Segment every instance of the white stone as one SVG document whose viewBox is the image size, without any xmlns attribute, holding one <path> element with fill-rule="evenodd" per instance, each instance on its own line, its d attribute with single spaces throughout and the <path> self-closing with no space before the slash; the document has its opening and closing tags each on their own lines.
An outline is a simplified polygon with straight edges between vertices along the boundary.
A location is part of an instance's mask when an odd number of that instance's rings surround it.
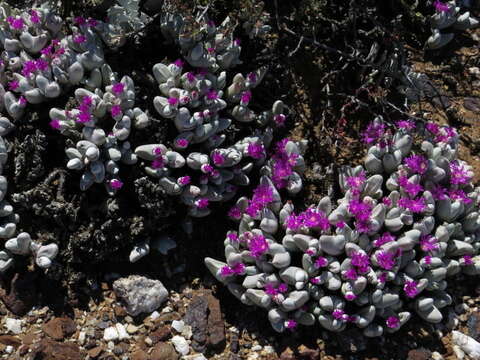
<svg viewBox="0 0 480 360">
<path fill-rule="evenodd" d="M 452 331 L 452 342 L 460 348 L 456 351 L 455 345 L 453 348 L 455 353 L 460 358 L 461 353 L 465 353 L 473 359 L 480 359 L 480 343 L 474 339 L 460 332 L 456 331 Z"/>
<path fill-rule="evenodd" d="M 262 350 L 262 346 L 260 345 L 255 345 L 250 349 L 253 351 L 258 351 Z"/>
<path fill-rule="evenodd" d="M 86 337 L 86 332 L 84 331 L 80 331 L 78 337 L 78 341 L 80 345 L 83 345 L 85 343 Z"/>
<path fill-rule="evenodd" d="M 160 317 L 160 314 L 156 311 L 154 311 L 150 316 L 151 320 L 155 320 Z"/>
<path fill-rule="evenodd" d="M 191 338 L 193 335 L 192 327 L 188 325 L 185 325 L 181 333 L 181 335 L 185 337 L 187 340 L 191 339 Z"/>
<path fill-rule="evenodd" d="M 5 352 L 9 354 L 10 354 L 12 353 L 14 349 L 13 346 L 9 345 L 5 348 Z"/>
<path fill-rule="evenodd" d="M 5 324 L 6 329 L 7 327 L 7 331 L 9 331 L 13 333 L 14 334 L 18 334 L 22 333 L 22 327 L 23 321 L 18 319 L 11 318 L 7 318 Z"/>
<path fill-rule="evenodd" d="M 126 305 L 126 310 L 130 315 L 135 316 L 141 313 L 150 313 L 159 308 L 162 303 L 165 302 L 168 297 L 168 292 L 160 281 L 149 279 L 145 277 L 137 275 L 132 275 L 126 278 L 120 278 L 113 283 L 113 289 L 115 293 Z"/>
<path fill-rule="evenodd" d="M 127 332 L 123 324 L 119 323 L 118 322 L 115 326 L 118 333 L 119 339 L 120 340 L 129 339 L 130 337 L 130 336 Z"/>
<path fill-rule="evenodd" d="M 109 327 L 104 330 L 104 337 L 103 337 L 105 341 L 113 341 L 118 339 L 119 337 L 119 335 L 116 327 Z"/>
<path fill-rule="evenodd" d="M 135 325 L 131 324 L 128 324 L 126 328 L 126 330 L 129 334 L 133 334 L 137 332 L 138 330 L 138 329 Z"/>
<path fill-rule="evenodd" d="M 182 333 L 183 330 L 185 325 L 184 322 L 185 321 L 179 320 L 181 321 L 175 320 L 173 322 L 172 320 L 171 327 L 174 328 L 178 333 Z"/>
<path fill-rule="evenodd" d="M 187 355 L 189 353 L 190 349 L 189 350 L 189 345 L 186 340 L 186 339 L 180 336 L 176 335 L 171 340 L 177 352 L 183 355 Z"/>
</svg>

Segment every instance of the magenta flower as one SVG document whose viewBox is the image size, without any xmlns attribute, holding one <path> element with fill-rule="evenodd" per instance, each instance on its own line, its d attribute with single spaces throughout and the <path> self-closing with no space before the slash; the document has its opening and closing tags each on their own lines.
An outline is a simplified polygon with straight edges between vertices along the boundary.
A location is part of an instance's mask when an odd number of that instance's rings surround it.
<svg viewBox="0 0 480 360">
<path fill-rule="evenodd" d="M 378 265 L 382 268 L 386 270 L 391 270 L 395 265 L 395 258 L 394 254 L 385 251 L 381 251 L 376 254 L 376 258 Z"/>
<path fill-rule="evenodd" d="M 249 82 L 256 82 L 257 80 L 257 75 L 255 73 L 251 72 L 247 74 L 247 78 Z"/>
<path fill-rule="evenodd" d="M 183 67 L 184 63 L 185 62 L 180 59 L 178 59 L 174 61 L 173 64 L 180 68 Z"/>
<path fill-rule="evenodd" d="M 286 322 L 286 328 L 291 330 L 295 329 L 298 325 L 298 324 L 295 320 L 291 319 Z"/>
<path fill-rule="evenodd" d="M 309 280 L 311 284 L 318 285 L 320 282 L 321 281 L 317 278 L 310 278 L 310 280 Z"/>
<path fill-rule="evenodd" d="M 439 245 L 437 243 L 437 239 L 431 235 L 422 235 L 420 241 L 420 246 L 422 250 L 422 251 L 427 252 L 437 250 Z"/>
<path fill-rule="evenodd" d="M 86 42 L 87 40 L 86 36 L 81 34 L 80 34 L 73 36 L 73 41 L 78 44 L 80 44 Z"/>
<path fill-rule="evenodd" d="M 18 17 L 14 18 L 13 16 L 9 16 L 8 18 L 7 16 L 7 21 L 10 25 L 11 28 L 15 30 L 22 30 L 24 26 L 24 22 L 22 18 Z"/>
<path fill-rule="evenodd" d="M 417 287 L 418 283 L 412 280 L 407 280 L 405 283 L 404 287 L 403 289 L 407 297 L 412 298 L 414 298 L 419 292 L 418 288 Z"/>
<path fill-rule="evenodd" d="M 391 316 L 387 318 L 386 323 L 387 327 L 391 328 L 395 328 L 399 327 L 400 323 L 399 318 L 394 316 Z"/>
<path fill-rule="evenodd" d="M 41 59 L 36 60 L 35 63 L 37 69 L 41 71 L 46 71 L 48 69 L 49 63 L 43 59 L 39 58 Z"/>
<path fill-rule="evenodd" d="M 112 92 L 117 96 L 123 93 L 125 89 L 125 85 L 122 83 L 117 83 L 112 86 Z"/>
<path fill-rule="evenodd" d="M 181 185 L 188 185 L 191 181 L 191 180 L 190 176 L 185 176 L 178 178 L 178 183 Z"/>
<path fill-rule="evenodd" d="M 434 4 L 433 4 L 437 12 L 447 12 L 451 9 L 450 8 L 448 4 L 445 4 L 438 0 L 435 0 Z"/>
<path fill-rule="evenodd" d="M 247 154 L 251 157 L 255 159 L 258 159 L 262 158 L 265 154 L 265 149 L 262 143 L 258 144 L 253 142 L 251 144 L 250 142 L 247 148 Z"/>
<path fill-rule="evenodd" d="M 388 197 L 383 197 L 382 199 L 382 203 L 386 205 L 384 206 L 391 206 L 392 202 L 390 198 Z"/>
<path fill-rule="evenodd" d="M 113 189 L 118 190 L 123 187 L 123 182 L 117 179 L 113 179 L 110 181 L 110 185 Z"/>
<path fill-rule="evenodd" d="M 453 200 L 458 200 L 464 203 L 464 204 L 468 204 L 472 203 L 472 199 L 471 199 L 466 195 L 464 191 L 460 189 L 455 189 L 457 190 L 450 190 L 448 194 L 449 198 Z"/>
<path fill-rule="evenodd" d="M 40 50 L 40 52 L 41 54 L 46 56 L 50 56 L 53 52 L 54 50 L 52 45 L 50 45 Z"/>
<path fill-rule="evenodd" d="M 155 147 L 153 150 L 153 154 L 156 155 L 162 155 L 162 148 L 160 147 Z"/>
<path fill-rule="evenodd" d="M 370 218 L 372 208 L 372 204 L 362 201 L 357 200 L 359 199 L 353 199 L 349 201 L 348 207 L 348 211 L 354 216 L 356 220 L 361 221 L 368 221 Z"/>
<path fill-rule="evenodd" d="M 242 215 L 242 213 L 240 209 L 236 206 L 234 206 L 229 210 L 228 215 L 228 216 L 234 219 L 240 219 Z"/>
<path fill-rule="evenodd" d="M 233 270 L 234 274 L 238 275 L 242 275 L 245 271 L 245 265 L 242 263 L 238 263 L 234 265 L 230 268 Z"/>
<path fill-rule="evenodd" d="M 186 72 L 186 77 L 189 82 L 192 83 L 196 81 L 196 78 L 193 72 L 188 72 L 187 74 Z"/>
<path fill-rule="evenodd" d="M 164 166 L 164 162 L 162 157 L 157 157 L 159 158 L 154 159 L 151 164 L 151 168 L 155 169 L 159 169 L 163 167 Z"/>
<path fill-rule="evenodd" d="M 351 254 L 351 264 L 357 268 L 357 270 L 363 273 L 367 272 L 370 264 L 370 261 L 368 255 L 359 252 L 355 252 Z"/>
<path fill-rule="evenodd" d="M 232 242 L 238 242 L 239 240 L 238 236 L 235 232 L 231 232 L 227 234 L 227 238 Z"/>
<path fill-rule="evenodd" d="M 328 264 L 328 260 L 324 257 L 321 256 L 317 258 L 314 263 L 314 267 L 317 268 L 326 267 Z"/>
<path fill-rule="evenodd" d="M 472 177 L 468 175 L 468 172 L 466 168 L 457 161 L 452 161 L 454 162 L 450 162 L 450 172 L 451 170 L 450 182 L 451 184 L 460 185 L 465 185 L 469 183 L 472 178 Z"/>
<path fill-rule="evenodd" d="M 217 91 L 213 90 L 215 89 L 210 89 L 207 93 L 206 98 L 209 100 L 214 100 L 218 99 L 218 95 Z"/>
<path fill-rule="evenodd" d="M 278 286 L 278 290 L 280 293 L 284 293 L 288 291 L 288 285 L 286 283 L 282 283 Z"/>
<path fill-rule="evenodd" d="M 31 74 L 37 71 L 37 66 L 35 61 L 31 60 L 24 62 L 22 70 L 22 75 L 26 76 L 27 77 Z"/>
<path fill-rule="evenodd" d="M 372 122 L 367 127 L 363 133 L 361 133 L 363 143 L 370 144 L 376 142 L 382 138 L 385 133 L 385 125 L 382 123 L 376 124 Z"/>
<path fill-rule="evenodd" d="M 91 121 L 91 114 L 90 114 L 86 112 L 81 112 L 77 115 L 77 119 L 76 121 L 80 123 L 86 123 L 90 121 Z"/>
<path fill-rule="evenodd" d="M 74 21 L 75 24 L 81 26 L 81 25 L 85 25 L 86 23 L 86 19 L 84 17 L 80 16 L 76 17 L 75 17 L 73 21 Z"/>
<path fill-rule="evenodd" d="M 471 255 L 465 255 L 461 258 L 463 258 L 465 265 L 473 265 L 474 263 Z"/>
<path fill-rule="evenodd" d="M 208 208 L 209 202 L 210 201 L 206 198 L 201 198 L 195 201 L 195 206 L 199 209 L 204 209 Z"/>
<path fill-rule="evenodd" d="M 250 102 L 252 95 L 250 91 L 246 91 L 242 93 L 241 98 L 241 103 L 244 104 L 248 104 Z"/>
<path fill-rule="evenodd" d="M 295 230 L 299 229 L 302 225 L 302 219 L 301 219 L 293 213 L 286 218 L 286 220 L 285 224 L 288 229 Z"/>
<path fill-rule="evenodd" d="M 96 19 L 90 18 L 89 18 L 87 22 L 90 27 L 96 27 L 98 25 L 98 21 Z"/>
<path fill-rule="evenodd" d="M 111 108 L 110 112 L 111 112 L 112 117 L 116 117 L 122 114 L 121 106 L 119 105 L 113 105 Z"/>
<path fill-rule="evenodd" d="M 264 236 L 258 234 L 254 234 L 250 240 L 248 244 L 251 256 L 258 259 L 260 257 L 264 254 L 269 250 L 269 245 Z"/>
<path fill-rule="evenodd" d="M 181 138 L 176 140 L 176 145 L 181 148 L 185 148 L 189 145 L 189 141 L 188 140 L 184 138 Z"/>
<path fill-rule="evenodd" d="M 342 309 L 335 309 L 332 313 L 333 318 L 338 319 L 336 320 L 344 319 L 345 313 Z"/>
<path fill-rule="evenodd" d="M 411 155 L 411 156 L 404 159 L 404 163 L 408 168 L 411 172 L 416 173 L 423 175 L 426 171 L 428 167 L 428 162 L 426 158 L 424 156 L 420 155 Z"/>
<path fill-rule="evenodd" d="M 220 270 L 220 276 L 225 277 L 227 277 L 233 275 L 234 273 L 233 269 L 228 266 L 223 266 Z"/>
<path fill-rule="evenodd" d="M 443 200 L 447 199 L 446 190 L 445 188 L 440 185 L 436 184 L 430 191 L 434 200 Z"/>
<path fill-rule="evenodd" d="M 345 223 L 344 221 L 338 221 L 335 225 L 337 228 L 342 229 L 344 228 L 346 224 Z"/>
<path fill-rule="evenodd" d="M 17 89 L 18 89 L 19 85 L 19 81 L 15 80 L 8 82 L 9 90 L 14 91 Z"/>
<path fill-rule="evenodd" d="M 270 296 L 272 297 L 278 295 L 278 292 L 276 288 L 271 284 L 265 284 L 264 289 L 265 293 Z"/>
<path fill-rule="evenodd" d="M 438 134 L 440 129 L 438 125 L 434 123 L 430 122 L 426 124 L 425 127 L 428 131 L 434 135 Z"/>
<path fill-rule="evenodd" d="M 325 214 L 321 211 L 313 208 L 308 208 L 304 213 L 298 214 L 304 226 L 308 228 L 320 228 L 323 230 L 327 230 L 330 228 L 330 224 Z"/>
<path fill-rule="evenodd" d="M 349 268 L 351 269 L 346 270 L 344 274 L 344 277 L 347 279 L 352 280 L 356 280 L 358 277 L 358 275 L 355 269 L 353 268 Z"/>
<path fill-rule="evenodd" d="M 416 127 L 413 121 L 409 120 L 401 120 L 396 122 L 396 126 L 401 129 L 410 130 L 412 130 Z"/>
<path fill-rule="evenodd" d="M 40 22 L 40 18 L 37 11 L 36 11 L 32 9 L 29 13 L 30 15 L 30 21 L 35 24 L 41 23 Z"/>
<path fill-rule="evenodd" d="M 382 272 L 378 277 L 378 281 L 381 283 L 385 283 L 387 279 L 387 274 L 386 272 Z"/>
<path fill-rule="evenodd" d="M 356 299 L 357 296 L 356 295 L 352 293 L 349 293 L 345 295 L 345 299 L 348 301 L 352 301 Z"/>
<path fill-rule="evenodd" d="M 426 206 L 425 202 L 423 198 L 414 199 L 404 198 L 400 198 L 398 202 L 398 205 L 403 208 L 407 209 L 413 212 L 414 213 L 419 213 L 425 210 Z"/>
<path fill-rule="evenodd" d="M 214 151 L 212 154 L 212 160 L 215 165 L 222 165 L 225 161 L 226 160 L 224 155 L 217 151 Z"/>
<path fill-rule="evenodd" d="M 386 243 L 397 240 L 396 239 L 396 238 L 388 232 L 384 232 L 378 239 L 373 242 L 374 247 L 379 247 Z"/>
<path fill-rule="evenodd" d="M 274 121 L 277 126 L 284 126 L 286 120 L 286 116 L 283 114 L 278 114 L 273 117 Z"/>
<path fill-rule="evenodd" d="M 432 256 L 428 255 L 426 255 L 423 259 L 426 265 L 430 265 L 432 260 Z"/>
<path fill-rule="evenodd" d="M 52 119 L 49 124 L 52 128 L 56 130 L 60 129 L 61 125 L 59 120 L 57 119 Z"/>
<path fill-rule="evenodd" d="M 350 188 L 354 194 L 359 194 L 366 179 L 365 174 L 366 173 L 362 171 L 358 176 L 350 176 L 345 179 L 346 183 Z"/>
<path fill-rule="evenodd" d="M 24 96 L 20 96 L 19 101 L 20 105 L 25 106 L 27 103 L 27 101 L 25 97 Z"/>
</svg>

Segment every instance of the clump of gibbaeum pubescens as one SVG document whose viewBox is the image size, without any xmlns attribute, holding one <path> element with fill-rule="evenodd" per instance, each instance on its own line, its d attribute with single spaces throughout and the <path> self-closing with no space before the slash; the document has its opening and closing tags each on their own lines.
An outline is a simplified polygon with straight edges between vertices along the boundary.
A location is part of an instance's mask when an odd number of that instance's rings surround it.
<svg viewBox="0 0 480 360">
<path fill-rule="evenodd" d="M 363 140 L 370 146 L 363 166 L 341 168 L 339 182 L 344 195 L 334 203 L 330 197 L 324 197 L 317 205 L 296 213 L 291 202 L 282 202 L 276 190 L 276 185 L 267 175 L 246 205 L 232 213 L 240 221 L 238 230 L 228 232 L 225 242 L 226 263 L 209 258 L 204 260 L 208 268 L 242 303 L 264 308 L 274 329 L 280 332 L 301 325 L 319 324 L 329 331 L 339 332 L 350 326 L 361 328 L 365 336 L 372 337 L 396 331 L 415 314 L 427 322 L 438 323 L 443 319 L 441 309 L 451 304 L 452 298 L 448 291 L 448 278 L 460 273 L 475 275 L 480 273 L 480 249 L 479 189 L 472 186 L 472 167 L 457 158 L 458 135 L 453 128 L 430 123 L 398 122 L 395 128 L 388 127 L 379 116 L 362 134 Z"/>
</svg>

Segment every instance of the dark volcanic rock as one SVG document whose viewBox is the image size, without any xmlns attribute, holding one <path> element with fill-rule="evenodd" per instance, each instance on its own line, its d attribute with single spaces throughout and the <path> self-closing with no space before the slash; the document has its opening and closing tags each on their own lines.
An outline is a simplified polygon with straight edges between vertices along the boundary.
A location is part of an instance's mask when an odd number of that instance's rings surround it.
<svg viewBox="0 0 480 360">
<path fill-rule="evenodd" d="M 5 290 L 0 289 L 0 297 L 1 299 L 9 310 L 16 315 L 22 316 L 29 312 L 37 300 L 37 291 L 35 282 L 36 275 L 31 272 L 26 272 L 24 273 L 19 273 L 15 274 L 12 280 L 9 293 L 7 295 Z"/>
<path fill-rule="evenodd" d="M 205 346 L 207 339 L 207 330 L 208 308 L 208 300 L 207 296 L 203 295 L 198 295 L 193 298 L 186 312 L 184 319 L 185 323 L 192 327 L 192 345 L 193 349 L 199 352 L 203 352 L 205 350 Z"/>
<path fill-rule="evenodd" d="M 208 303 L 209 313 L 207 327 L 208 335 L 209 333 L 208 342 L 209 346 L 219 349 L 224 347 L 226 342 L 225 331 L 225 327 L 221 312 L 220 304 L 218 300 L 210 294 L 208 296 Z"/>
</svg>

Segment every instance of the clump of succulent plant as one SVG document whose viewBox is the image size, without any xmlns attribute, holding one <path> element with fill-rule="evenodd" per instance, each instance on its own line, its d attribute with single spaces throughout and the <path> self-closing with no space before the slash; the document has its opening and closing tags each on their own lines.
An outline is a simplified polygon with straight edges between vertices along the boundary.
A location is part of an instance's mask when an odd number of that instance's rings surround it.
<svg viewBox="0 0 480 360">
<path fill-rule="evenodd" d="M 8 156 L 7 147 L 3 137 L 0 136 L 0 228 L 0 239 L 6 240 L 4 244 L 5 249 L 0 251 L 0 273 L 4 272 L 14 264 L 15 255 L 27 255 L 32 254 L 35 259 L 35 263 L 42 268 L 48 268 L 58 253 L 58 246 L 55 244 L 42 245 L 32 240 L 28 233 L 23 232 L 15 236 L 17 228 L 17 224 L 20 220 L 19 215 L 15 213 L 13 207 L 6 199 L 8 188 L 8 182 L 5 176 L 1 175 L 7 162 Z"/>
<path fill-rule="evenodd" d="M 453 302 L 448 290 L 448 278 L 462 272 L 469 275 L 480 274 L 479 242 L 477 238 L 480 227 L 479 214 L 480 189 L 472 187 L 472 169 L 457 157 L 458 135 L 453 128 L 428 123 L 398 122 L 395 129 L 389 127 L 379 117 L 363 132 L 363 140 L 370 146 L 363 166 L 341 168 L 339 184 L 344 194 L 335 204 L 330 197 L 324 197 L 317 205 L 296 213 L 291 202 L 282 202 L 273 182 L 267 176 L 262 179 L 252 198 L 235 213 L 240 220 L 238 231 L 228 232 L 225 242 L 226 263 L 206 257 L 205 263 L 214 276 L 245 304 L 264 308 L 274 329 L 280 332 L 300 325 L 312 325 L 316 322 L 329 331 L 340 332 L 350 325 L 363 329 L 364 336 L 373 337 L 398 330 L 415 313 L 426 322 L 439 323 L 443 317 L 441 310 Z"/>
<path fill-rule="evenodd" d="M 426 48 L 433 50 L 442 48 L 453 40 L 454 36 L 454 32 L 445 32 L 449 29 L 453 31 L 462 31 L 474 28 L 478 26 L 479 22 L 478 20 L 471 16 L 469 11 L 461 13 L 461 8 L 456 4 L 455 0 L 444 2 L 440 0 L 434 0 L 435 13 L 431 16 L 430 23 L 431 21 L 432 34 L 428 39 L 426 43 Z"/>
<path fill-rule="evenodd" d="M 119 176 L 120 170 L 119 163 L 130 165 L 137 163 L 137 157 L 133 152 L 128 138 L 133 128 L 146 128 L 150 122 L 148 115 L 135 105 L 135 90 L 133 80 L 126 75 L 119 81 L 109 66 L 105 64 L 102 68 L 94 92 L 84 88 L 76 88 L 75 95 L 78 106 L 72 109 L 64 110 L 54 108 L 50 109 L 51 126 L 65 136 L 76 138 L 80 135 L 82 140 L 77 141 L 76 146 L 67 148 L 66 153 L 68 160 L 67 167 L 72 170 L 84 170 L 80 182 L 80 189 L 85 190 L 95 183 L 104 183 L 108 193 L 112 195 L 124 185 Z M 104 88 L 103 92 L 100 87 Z"/>
<path fill-rule="evenodd" d="M 232 36 L 236 25 L 228 16 L 219 26 L 209 19 L 206 12 L 201 12 L 194 17 L 186 17 L 179 13 L 175 13 L 170 11 L 164 11 L 160 17 L 160 24 L 162 33 L 167 40 L 178 44 L 185 59 L 191 66 L 208 69 L 213 72 L 230 68 L 242 63 L 240 57 L 241 48 L 239 39 Z"/>
<path fill-rule="evenodd" d="M 273 137 L 273 126 L 282 126 L 285 120 L 283 101 L 277 101 L 273 104 L 272 109 L 258 114 L 249 107 L 252 97 L 252 91 L 261 81 L 267 69 L 262 68 L 245 76 L 241 74 L 236 74 L 230 87 L 226 83 L 226 72 L 222 71 L 217 75 L 203 68 L 185 71 L 183 61 L 178 60 L 169 65 L 157 64 L 152 69 L 162 95 L 155 97 L 153 102 L 156 110 L 166 121 L 172 121 L 178 133 L 170 144 L 153 144 L 141 145 L 135 149 L 135 154 L 146 162 L 145 171 L 151 176 L 158 178 L 160 186 L 170 195 L 178 195 L 184 204 L 188 206 L 190 215 L 196 217 L 207 216 L 210 212 L 209 203 L 230 200 L 236 194 L 238 186 L 250 185 L 249 173 L 253 168 L 262 166 L 267 158 L 267 151 Z M 227 140 L 225 133 L 235 119 L 240 124 L 254 125 L 259 128 L 250 131 L 251 135 L 243 138 L 233 144 Z"/>
<path fill-rule="evenodd" d="M 27 104 L 37 104 L 58 97 L 73 86 L 83 85 L 93 89 L 97 88 L 100 75 L 100 68 L 105 63 L 104 54 L 104 44 L 113 47 L 120 46 L 124 42 L 124 37 L 115 26 L 90 18 L 77 17 L 73 19 L 74 25 L 70 26 L 71 34 L 64 33 L 64 20 L 46 5 L 26 11 L 19 11 L 3 3 L 0 7 L 0 39 L 3 50 L 0 61 L 0 110 L 4 109 L 16 121 L 23 116 Z"/>
</svg>

